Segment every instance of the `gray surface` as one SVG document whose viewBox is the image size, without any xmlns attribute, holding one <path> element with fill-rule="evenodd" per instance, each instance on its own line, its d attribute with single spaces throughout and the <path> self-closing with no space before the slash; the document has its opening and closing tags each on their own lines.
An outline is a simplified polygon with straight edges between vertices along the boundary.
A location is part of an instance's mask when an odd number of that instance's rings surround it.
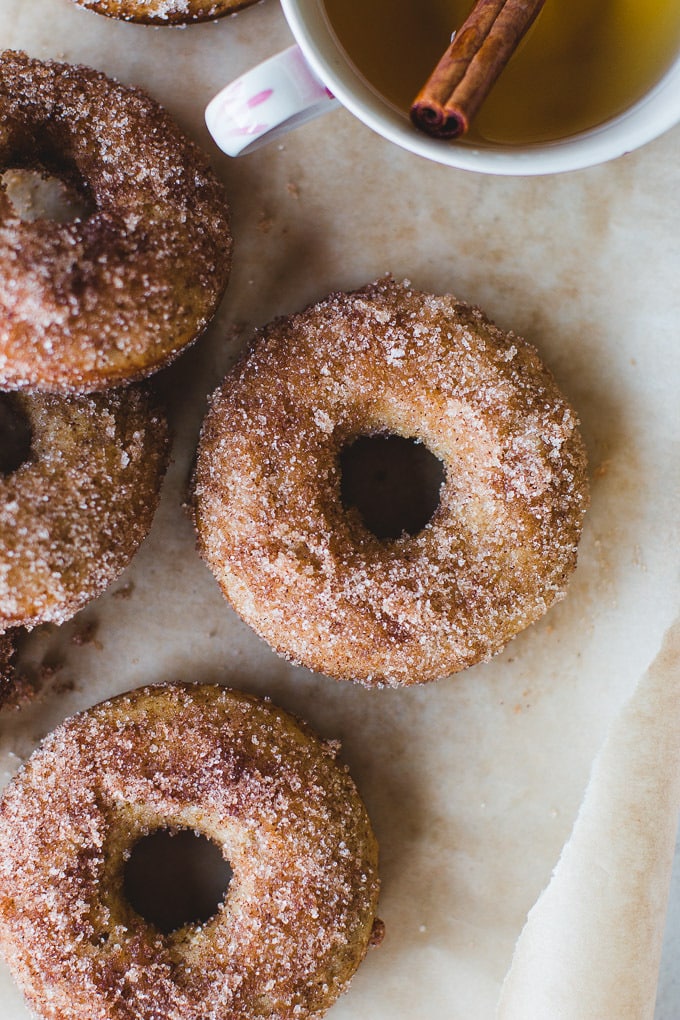
<svg viewBox="0 0 680 1020">
<path fill-rule="evenodd" d="M 654 1018 L 658 1020 L 678 1020 L 680 1013 L 680 842 L 676 847 L 667 920 L 660 971 L 658 993 Z"/>
</svg>

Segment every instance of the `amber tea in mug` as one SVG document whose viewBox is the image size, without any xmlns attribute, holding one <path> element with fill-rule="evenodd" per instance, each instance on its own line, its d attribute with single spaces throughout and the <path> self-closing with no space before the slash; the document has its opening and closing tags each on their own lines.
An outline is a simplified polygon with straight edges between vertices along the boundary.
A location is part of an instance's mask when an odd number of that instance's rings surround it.
<svg viewBox="0 0 680 1020">
<path fill-rule="evenodd" d="M 469 134 L 470 140 L 510 145 L 558 140 L 592 128 L 622 113 L 649 90 L 669 66 L 680 48 L 680 0 L 548 0 L 479 112 Z M 337 42 L 368 86 L 406 115 L 414 98 L 448 45 L 452 32 L 463 23 L 474 0 L 319 0 Z"/>
</svg>

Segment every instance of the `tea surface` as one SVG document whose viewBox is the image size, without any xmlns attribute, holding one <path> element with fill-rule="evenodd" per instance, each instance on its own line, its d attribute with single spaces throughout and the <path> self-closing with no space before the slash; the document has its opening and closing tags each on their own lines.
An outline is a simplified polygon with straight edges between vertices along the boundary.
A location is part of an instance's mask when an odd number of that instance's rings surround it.
<svg viewBox="0 0 680 1020">
<path fill-rule="evenodd" d="M 546 0 L 546 4 L 477 115 L 469 137 L 503 144 L 519 144 L 561 138 L 595 126 L 620 113 L 639 98 L 657 81 L 680 48 L 680 0 Z M 473 0 L 320 0 L 337 40 L 365 81 L 395 107 L 407 114 L 412 101 L 448 45 L 452 32 L 461 25 L 471 8 Z"/>
</svg>

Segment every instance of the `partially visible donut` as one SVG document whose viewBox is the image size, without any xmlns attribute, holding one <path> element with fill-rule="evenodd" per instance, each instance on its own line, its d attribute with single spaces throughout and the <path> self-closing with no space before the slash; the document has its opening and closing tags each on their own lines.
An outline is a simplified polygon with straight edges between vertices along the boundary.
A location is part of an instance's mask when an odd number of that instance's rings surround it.
<svg viewBox="0 0 680 1020">
<path fill-rule="evenodd" d="M 263 330 L 214 395 L 202 431 L 195 474 L 193 507 L 200 551 L 236 611 L 280 653 L 319 672 L 372 685 L 404 685 L 433 680 L 490 657 L 564 594 L 567 580 L 575 565 L 584 512 L 588 502 L 585 452 L 574 414 L 532 345 L 495 327 L 481 312 L 451 297 L 434 297 L 387 278 L 352 294 L 337 294 L 299 314 L 277 320 Z M 342 506 L 340 454 L 357 436 L 386 433 L 422 441 L 442 462 L 446 472 L 435 514 L 419 533 L 384 542 L 366 529 L 357 511 Z"/>
<path fill-rule="evenodd" d="M 151 525 L 169 452 L 166 420 L 143 385 L 103 394 L 68 397 L 52 395 L 0 394 L 0 407 L 11 410 L 1 421 L 18 416 L 26 421 L 30 435 L 30 453 L 7 473 L 0 473 L 0 631 L 19 625 L 31 627 L 44 622 L 62 623 L 110 584 L 126 567 Z"/>
<path fill-rule="evenodd" d="M 21 52 L 5 51 L 0 57 L 0 171 L 22 167 L 58 177 L 82 193 L 95 206 L 91 216 L 63 223 L 41 218 L 25 223 L 14 209 L 0 180 L 0 389 L 59 392 L 93 391 L 146 376 L 168 363 L 201 332 L 213 314 L 226 285 L 230 267 L 231 243 L 224 190 L 202 154 L 179 130 L 166 112 L 141 91 L 126 87 L 89 68 L 31 59 Z"/>
<path fill-rule="evenodd" d="M 215 19 L 242 9 L 256 2 L 256 0 L 75 0 L 79 5 L 112 18 L 149 24 L 163 25 L 184 24 Z"/>
<path fill-rule="evenodd" d="M 214 685 L 162 685 L 119 696 L 65 722 L 46 739 L 6 789 L 0 808 L 0 946 L 31 1007 L 44 1020 L 299 1020 L 320 1017 L 345 988 L 373 938 L 378 885 L 376 844 L 365 808 L 346 769 L 335 761 L 335 751 L 286 713 L 261 700 Z M 167 829 L 198 831 L 217 844 L 234 871 L 226 897 L 214 916 L 202 925 L 188 924 L 165 936 L 131 907 L 124 894 L 124 867 L 134 845 L 146 834 Z"/>
</svg>

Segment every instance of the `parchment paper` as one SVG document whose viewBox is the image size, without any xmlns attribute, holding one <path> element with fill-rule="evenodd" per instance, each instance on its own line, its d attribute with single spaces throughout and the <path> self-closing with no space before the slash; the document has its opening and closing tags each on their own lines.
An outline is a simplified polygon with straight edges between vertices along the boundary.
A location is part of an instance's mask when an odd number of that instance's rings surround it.
<svg viewBox="0 0 680 1020">
<path fill-rule="evenodd" d="M 32 636 L 27 659 L 54 667 L 54 676 L 21 711 L 0 717 L 0 779 L 5 782 L 45 732 L 74 710 L 145 682 L 176 679 L 215 680 L 268 695 L 337 739 L 371 813 L 382 850 L 384 945 L 370 953 L 347 994 L 328 1016 L 380 1020 L 491 1020 L 528 912 L 548 884 L 583 800 L 593 763 L 609 729 L 655 656 L 680 607 L 679 457 L 680 189 L 680 130 L 607 166 L 553 178 L 493 179 L 429 164 L 390 146 L 341 109 L 250 156 L 232 162 L 215 151 L 203 126 L 202 109 L 224 82 L 292 41 L 276 1 L 269 0 L 218 23 L 171 31 L 116 23 L 59 0 L 0 0 L 0 42 L 41 56 L 85 62 L 150 91 L 209 152 L 229 191 L 235 239 L 235 267 L 222 309 L 205 337 L 161 378 L 176 435 L 173 461 L 153 531 L 124 578 L 63 630 L 48 629 Z M 195 551 L 192 530 L 181 505 L 206 399 L 254 327 L 336 289 L 357 286 L 388 271 L 434 292 L 453 291 L 536 343 L 581 416 L 591 464 L 592 498 L 577 569 L 566 600 L 508 646 L 494 661 L 421 689 L 371 692 L 296 669 L 274 655 L 229 609 Z M 644 908 L 646 875 L 656 890 L 640 997 L 629 1007 L 603 993 L 601 1012 L 589 1014 L 580 983 L 572 982 L 562 1015 L 536 996 L 538 982 L 522 962 L 530 930 L 522 941 L 510 980 L 501 1017 L 634 1017 L 651 1015 L 667 881 L 654 863 L 631 891 Z M 647 720 L 629 712 L 616 723 L 604 759 L 625 790 L 630 756 L 617 752 L 618 733 L 656 734 L 666 695 L 651 693 Z M 592 861 L 578 834 L 593 816 L 605 822 L 615 793 L 602 784 L 602 763 L 560 867 L 562 876 L 578 853 L 586 877 Z M 0 1015 L 7 1020 L 27 1020 L 27 1012 L 6 971 L 0 969 Z M 575 904 L 589 905 L 580 879 L 557 904 L 556 930 L 571 926 Z M 652 823 L 664 829 L 664 868 L 676 806 L 661 790 Z M 623 812 L 610 840 L 623 846 L 636 834 Z M 534 929 L 552 902 L 549 894 L 530 920 Z M 676 720 L 669 711 L 662 732 L 671 733 Z M 629 917 L 638 915 L 637 899 L 628 902 Z M 590 910 L 577 920 L 590 930 Z"/>
<path fill-rule="evenodd" d="M 663 648 L 614 723 L 596 762 L 570 841 L 566 844 L 550 884 L 530 913 L 502 991 L 498 1018 L 525 1020 L 549 1016 L 561 1020 L 604 1020 L 616 1016 L 651 1018 L 654 1010 L 655 973 L 658 969 L 680 798 L 680 624 L 678 620 L 668 633 Z"/>
</svg>

